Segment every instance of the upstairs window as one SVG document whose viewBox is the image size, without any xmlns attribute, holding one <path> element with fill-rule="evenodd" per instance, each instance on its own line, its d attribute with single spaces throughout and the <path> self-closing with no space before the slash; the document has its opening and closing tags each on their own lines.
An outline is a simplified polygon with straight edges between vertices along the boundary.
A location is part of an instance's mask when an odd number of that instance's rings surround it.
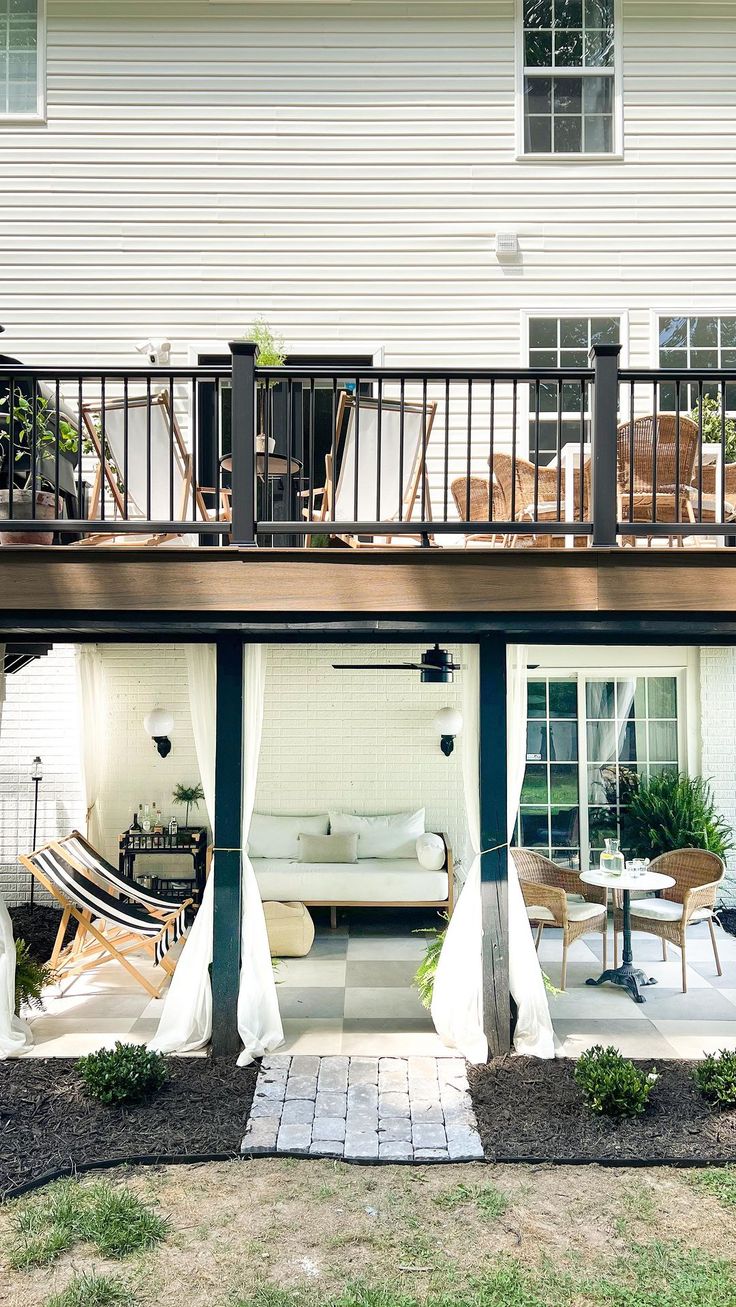
<svg viewBox="0 0 736 1307">
<path fill-rule="evenodd" d="M 42 115 L 42 48 L 41 35 L 43 0 L 0 0 L 0 122 L 4 118 L 34 118 Z"/>
<path fill-rule="evenodd" d="M 621 319 L 613 316 L 571 316 L 567 317 L 531 316 L 528 322 L 528 361 L 531 368 L 588 368 L 590 351 L 595 344 L 619 344 L 621 337 Z M 539 426 L 537 431 L 536 395 L 534 386 L 530 386 L 529 413 L 529 458 L 543 465 L 548 464 L 558 452 L 558 435 L 560 446 L 589 439 L 589 387 L 583 391 L 580 383 L 570 382 L 562 385 L 560 429 L 558 433 L 558 388 L 556 383 L 541 383 L 539 394 Z"/>
<path fill-rule="evenodd" d="M 616 41 L 615 20 L 616 0 L 521 0 L 522 18 L 522 39 L 523 153 L 546 155 L 606 155 L 617 151 L 615 116 L 616 88 Z"/>
<path fill-rule="evenodd" d="M 710 369 L 736 369 L 736 317 L 730 316 L 700 315 L 682 316 L 660 316 L 658 321 L 659 367 L 683 371 L 691 370 L 702 373 Z M 683 381 L 680 386 L 679 397 L 681 409 L 694 409 L 698 402 L 698 384 L 687 384 Z M 660 388 L 660 407 L 665 411 L 675 411 L 677 407 L 677 388 L 675 383 L 664 383 Z M 709 383 L 703 378 L 702 392 L 704 397 L 720 404 L 720 382 Z M 730 383 L 725 386 L 726 409 L 730 417 L 736 411 L 736 385 Z"/>
</svg>

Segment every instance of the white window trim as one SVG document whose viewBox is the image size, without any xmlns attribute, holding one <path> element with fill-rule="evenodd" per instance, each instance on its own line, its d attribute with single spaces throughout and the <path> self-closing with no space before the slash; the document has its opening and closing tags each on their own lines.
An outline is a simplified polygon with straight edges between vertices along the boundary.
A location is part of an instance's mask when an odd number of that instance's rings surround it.
<svg viewBox="0 0 736 1307">
<path fill-rule="evenodd" d="M 516 121 L 515 142 L 515 158 L 517 162 L 531 162 L 537 164 L 578 164 L 624 161 L 623 70 L 623 0 L 614 0 L 614 59 L 613 63 L 614 103 L 613 119 L 614 147 L 610 153 L 530 153 L 524 151 L 524 45 L 523 0 L 515 0 L 515 117 Z"/>
<path fill-rule="evenodd" d="M 38 7 L 37 22 L 37 105 L 36 110 L 26 114 L 0 112 L 0 127 L 19 126 L 46 125 L 46 87 L 47 65 L 46 43 L 47 37 L 47 0 L 37 0 Z"/>
<path fill-rule="evenodd" d="M 547 647 L 528 646 L 528 660 L 539 664 L 529 678 L 571 679 L 576 684 L 578 695 L 578 733 L 579 839 L 581 855 L 581 871 L 590 857 L 587 791 L 587 736 L 585 732 L 584 689 L 586 678 L 619 679 L 640 676 L 674 676 L 677 681 L 678 709 L 678 766 L 693 776 L 700 772 L 699 708 L 699 650 L 694 647 L 662 649 L 643 647 L 637 650 L 591 646 L 571 650 L 569 646 Z"/>
<path fill-rule="evenodd" d="M 546 318 L 556 320 L 569 317 L 618 317 L 621 325 L 620 335 L 621 343 L 620 368 L 628 368 L 629 348 L 629 309 L 604 308 L 599 310 L 586 307 L 575 306 L 571 308 L 557 309 L 524 309 L 520 310 L 521 342 L 519 363 L 522 368 L 531 367 L 530 358 L 529 325 L 531 318 Z M 519 393 L 519 434 L 524 433 L 528 438 L 531 416 L 528 387 L 522 386 Z M 530 451 L 527 439 L 525 458 L 529 458 Z M 522 453 L 522 441 L 518 440 L 517 449 Z"/>
</svg>

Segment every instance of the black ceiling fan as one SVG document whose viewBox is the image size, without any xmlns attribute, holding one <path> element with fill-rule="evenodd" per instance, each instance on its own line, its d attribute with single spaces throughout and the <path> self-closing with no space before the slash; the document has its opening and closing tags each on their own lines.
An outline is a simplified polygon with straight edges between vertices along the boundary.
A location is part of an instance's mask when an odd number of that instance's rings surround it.
<svg viewBox="0 0 736 1307">
<path fill-rule="evenodd" d="M 371 663 L 348 663 L 332 664 L 334 670 L 383 670 L 394 671 L 405 670 L 420 671 L 422 683 L 436 683 L 447 684 L 453 682 L 455 672 L 462 669 L 462 664 L 455 663 L 450 652 L 436 644 L 433 648 L 426 650 L 419 661 L 383 664 Z"/>
</svg>

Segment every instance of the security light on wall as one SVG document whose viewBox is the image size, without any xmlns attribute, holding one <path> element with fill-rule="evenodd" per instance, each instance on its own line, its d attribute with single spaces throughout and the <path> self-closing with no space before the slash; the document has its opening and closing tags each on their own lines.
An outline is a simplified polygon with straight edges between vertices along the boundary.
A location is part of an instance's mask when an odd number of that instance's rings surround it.
<svg viewBox="0 0 736 1307">
<path fill-rule="evenodd" d="M 173 715 L 168 710 L 157 708 L 146 715 L 143 725 L 146 731 L 153 740 L 159 754 L 162 758 L 166 758 L 171 751 L 172 746 L 169 736 L 173 733 L 174 723 Z"/>
<path fill-rule="evenodd" d="M 448 757 L 453 753 L 455 738 L 462 732 L 463 722 L 462 714 L 455 708 L 445 707 L 438 712 L 433 720 L 433 725 L 440 739 L 440 746 L 444 755 Z"/>
</svg>

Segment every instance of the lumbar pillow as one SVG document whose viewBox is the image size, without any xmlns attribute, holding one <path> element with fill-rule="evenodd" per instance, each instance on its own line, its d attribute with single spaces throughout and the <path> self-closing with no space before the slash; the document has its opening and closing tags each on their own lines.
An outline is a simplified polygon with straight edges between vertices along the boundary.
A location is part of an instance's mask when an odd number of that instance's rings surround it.
<svg viewBox="0 0 736 1307">
<path fill-rule="evenodd" d="M 299 859 L 298 836 L 302 833 L 324 835 L 328 834 L 329 824 L 327 815 L 309 816 L 269 815 L 253 813 L 248 839 L 248 851 L 251 857 L 278 859 Z"/>
<path fill-rule="evenodd" d="M 416 840 L 425 830 L 425 808 L 412 813 L 366 816 L 348 813 L 329 813 L 331 833 L 355 833 L 358 837 L 358 857 L 379 859 L 416 858 Z"/>
<path fill-rule="evenodd" d="M 358 856 L 358 835 L 353 833 L 318 835 L 300 833 L 298 840 L 300 861 L 306 863 L 356 863 Z"/>
<path fill-rule="evenodd" d="M 432 871 L 441 870 L 444 866 L 446 854 L 445 845 L 443 839 L 435 833 L 427 832 L 418 837 L 415 844 L 417 858 L 423 868 Z"/>
</svg>

